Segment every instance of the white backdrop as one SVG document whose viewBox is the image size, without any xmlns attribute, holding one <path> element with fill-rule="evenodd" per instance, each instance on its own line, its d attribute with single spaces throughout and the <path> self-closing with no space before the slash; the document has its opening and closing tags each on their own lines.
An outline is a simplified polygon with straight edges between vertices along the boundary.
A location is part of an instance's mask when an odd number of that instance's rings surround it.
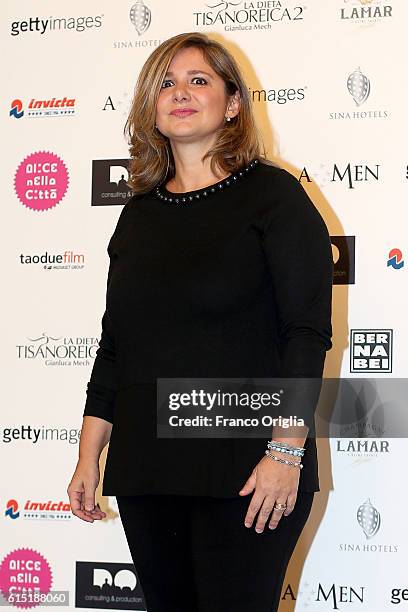
<svg viewBox="0 0 408 612">
<path fill-rule="evenodd" d="M 355 251 L 350 252 L 350 267 L 355 270 L 355 282 L 336 284 L 333 289 L 333 348 L 327 355 L 325 377 L 405 377 L 408 361 L 406 268 L 403 264 L 407 238 L 406 72 L 406 28 L 408 9 L 403 0 L 310 0 L 302 6 L 297 0 L 220 3 L 215 9 L 201 0 L 178 0 L 177 4 L 156 0 L 137 1 L 135 24 L 129 17 L 132 2 L 103 0 L 69 4 L 27 1 L 1 5 L 3 58 L 1 131 L 4 145 L 3 176 L 5 220 L 2 235 L 4 285 L 2 347 L 5 398 L 1 419 L 0 447 L 2 471 L 1 503 L 0 578 L 17 571 L 9 559 L 39 558 L 38 575 L 44 585 L 50 569 L 53 590 L 70 591 L 70 607 L 74 607 L 78 581 L 75 563 L 127 564 L 131 561 L 113 497 L 99 500 L 109 519 L 89 525 L 70 516 L 66 491 L 77 457 L 85 393 L 100 332 L 108 262 L 106 248 L 122 206 L 92 206 L 93 160 L 125 160 L 129 154 L 122 133 L 138 72 L 154 46 L 177 33 L 199 30 L 217 38 L 233 52 L 253 93 L 254 109 L 270 156 L 298 177 L 324 218 L 332 237 L 355 236 Z M 357 610 L 373 612 L 405 607 L 408 599 L 406 565 L 408 540 L 405 525 L 405 439 L 391 439 L 373 449 L 348 448 L 348 440 L 319 440 L 321 492 L 316 495 L 312 515 L 293 555 L 283 587 L 281 611 Z M 351 368 L 350 330 L 392 330 L 391 366 L 375 360 L 370 370 Z M 338 278 L 343 278 L 337 247 L 333 248 Z M 357 509 L 368 518 L 365 534 Z M 27 184 L 35 174 L 42 184 Z M 50 198 L 40 190 L 51 187 Z"/>
</svg>

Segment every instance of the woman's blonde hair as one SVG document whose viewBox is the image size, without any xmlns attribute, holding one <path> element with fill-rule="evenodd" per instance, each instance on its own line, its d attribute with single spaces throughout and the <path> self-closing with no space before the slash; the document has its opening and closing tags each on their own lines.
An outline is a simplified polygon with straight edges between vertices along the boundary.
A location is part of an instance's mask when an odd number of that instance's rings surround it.
<svg viewBox="0 0 408 612">
<path fill-rule="evenodd" d="M 235 59 L 223 45 L 204 34 L 195 32 L 179 34 L 165 41 L 153 51 L 144 64 L 139 74 L 131 107 L 123 132 L 128 139 L 130 157 L 128 184 L 135 194 L 144 194 L 167 177 L 172 178 L 175 172 L 174 161 L 169 140 L 155 126 L 157 101 L 164 78 L 170 63 L 177 52 L 182 48 L 195 47 L 201 49 L 205 60 L 224 81 L 227 96 L 231 96 L 238 91 L 240 98 L 240 109 L 238 115 L 220 127 L 215 146 L 206 152 L 202 159 L 210 158 L 211 171 L 217 175 L 217 168 L 232 174 L 255 157 L 265 157 L 265 150 L 254 117 L 250 95 Z M 261 145 L 264 152 L 261 156 Z"/>
</svg>

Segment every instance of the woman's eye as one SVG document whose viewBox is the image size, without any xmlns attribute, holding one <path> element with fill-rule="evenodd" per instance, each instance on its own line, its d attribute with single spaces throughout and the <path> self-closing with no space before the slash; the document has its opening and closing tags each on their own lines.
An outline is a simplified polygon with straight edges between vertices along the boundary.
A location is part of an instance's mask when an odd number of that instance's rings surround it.
<svg viewBox="0 0 408 612">
<path fill-rule="evenodd" d="M 194 77 L 194 79 L 198 79 L 204 82 L 205 85 L 207 83 L 206 79 L 205 79 L 202 77 Z"/>
<path fill-rule="evenodd" d="M 197 79 L 203 82 L 204 83 L 197 83 L 200 84 L 207 84 L 207 82 L 205 78 L 201 77 L 193 77 L 193 81 L 197 80 Z M 167 83 L 172 83 L 172 81 L 170 80 L 164 80 L 162 84 L 162 88 L 165 88 Z"/>
</svg>

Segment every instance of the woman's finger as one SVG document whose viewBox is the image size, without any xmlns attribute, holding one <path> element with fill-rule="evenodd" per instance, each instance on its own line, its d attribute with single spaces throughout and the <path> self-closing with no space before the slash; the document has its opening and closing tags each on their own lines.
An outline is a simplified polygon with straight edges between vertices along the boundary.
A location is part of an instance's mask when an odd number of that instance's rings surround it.
<svg viewBox="0 0 408 612">
<path fill-rule="evenodd" d="M 284 516 L 288 516 L 293 510 L 295 506 L 297 498 L 297 492 L 295 492 L 288 495 L 287 506 L 287 507 L 284 513 Z"/>
<path fill-rule="evenodd" d="M 86 511 L 84 510 L 83 495 L 84 495 L 82 491 L 74 491 L 70 488 L 69 493 L 70 506 L 72 513 L 77 517 L 87 522 L 92 522 L 96 519 L 97 520 L 103 519 L 106 515 L 106 514 L 99 510 L 95 510 L 92 512 Z"/>
<path fill-rule="evenodd" d="M 90 484 L 86 482 L 84 484 L 84 492 L 83 497 L 84 505 L 84 509 L 90 512 L 94 510 L 95 506 L 95 487 L 91 484 Z"/>
<path fill-rule="evenodd" d="M 276 499 L 275 505 L 273 509 L 271 519 L 269 523 L 269 527 L 270 529 L 274 529 L 278 526 L 279 522 L 284 514 L 285 510 L 287 506 L 287 501 L 277 500 Z"/>
<path fill-rule="evenodd" d="M 264 498 L 264 500 L 261 509 L 260 509 L 255 529 L 256 532 L 259 533 L 263 532 L 266 523 L 273 509 L 275 501 L 275 497 L 268 496 Z"/>
<path fill-rule="evenodd" d="M 251 527 L 255 516 L 261 507 L 264 499 L 264 494 L 261 494 L 255 490 L 254 494 L 252 496 L 244 521 L 245 527 Z"/>
</svg>

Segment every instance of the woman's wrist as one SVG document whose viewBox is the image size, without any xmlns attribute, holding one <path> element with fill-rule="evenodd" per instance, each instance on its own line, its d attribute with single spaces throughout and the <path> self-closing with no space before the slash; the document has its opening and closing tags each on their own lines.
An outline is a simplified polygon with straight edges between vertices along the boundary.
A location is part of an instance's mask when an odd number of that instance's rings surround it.
<svg viewBox="0 0 408 612">
<path fill-rule="evenodd" d="M 290 468 L 291 469 L 295 468 L 296 469 L 302 469 L 303 467 L 302 461 L 300 457 L 293 457 L 286 454 L 281 453 L 279 454 L 274 451 L 270 451 L 269 449 L 265 451 L 265 455 L 270 459 L 275 462 L 277 462 Z"/>
<path fill-rule="evenodd" d="M 100 455 L 98 456 L 97 454 L 93 453 L 87 454 L 89 453 L 81 453 L 80 451 L 78 459 L 78 465 L 85 466 L 92 466 L 96 465 L 99 466 L 99 461 Z"/>
</svg>

